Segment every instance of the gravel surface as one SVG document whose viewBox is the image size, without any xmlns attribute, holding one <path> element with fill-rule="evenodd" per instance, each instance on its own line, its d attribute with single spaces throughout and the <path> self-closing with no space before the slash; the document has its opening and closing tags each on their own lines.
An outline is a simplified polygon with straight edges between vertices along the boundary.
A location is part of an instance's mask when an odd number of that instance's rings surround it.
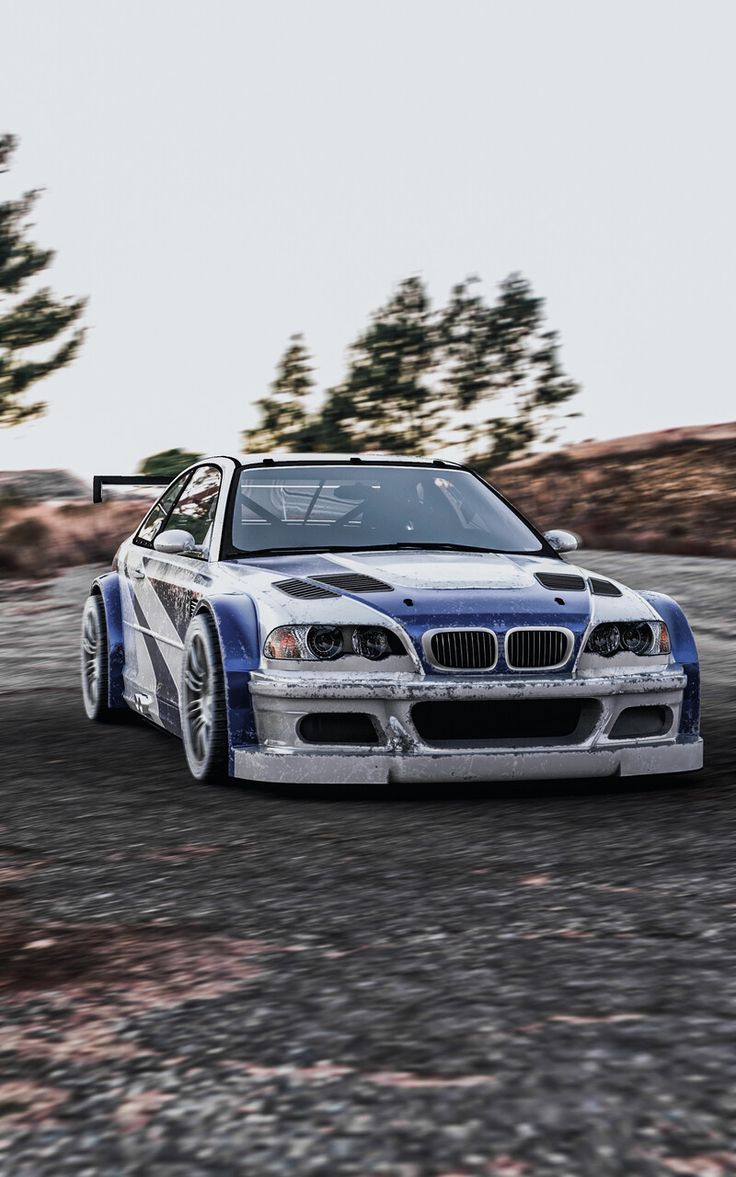
<svg viewBox="0 0 736 1177">
<path fill-rule="evenodd" d="M 733 729 L 736 698 L 733 631 L 736 566 L 728 561 L 586 552 L 581 562 L 637 586 L 666 590 L 683 602 L 694 622 L 705 665 L 706 770 L 691 777 L 420 791 L 203 787 L 189 780 L 178 741 L 138 722 L 99 728 L 83 719 L 77 685 L 77 622 L 91 570 L 78 570 L 46 586 L 0 586 L 3 742 L 2 810 L 0 818 L 0 1172 L 15 1177 L 293 1175 L 380 1177 L 593 1177 L 674 1174 L 721 1177 L 736 1173 L 736 879 Z"/>
</svg>

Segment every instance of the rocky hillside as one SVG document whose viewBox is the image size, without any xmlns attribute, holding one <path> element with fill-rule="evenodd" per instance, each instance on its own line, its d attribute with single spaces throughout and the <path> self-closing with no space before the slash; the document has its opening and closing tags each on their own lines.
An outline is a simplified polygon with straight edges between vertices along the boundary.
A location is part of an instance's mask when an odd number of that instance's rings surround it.
<svg viewBox="0 0 736 1177">
<path fill-rule="evenodd" d="M 64 501 L 89 499 L 89 489 L 81 479 L 65 470 L 59 469 L 31 469 L 25 470 L 0 471 L 0 503 L 33 503 L 41 501 L 55 500 Z"/>
<path fill-rule="evenodd" d="M 541 528 L 566 527 L 579 533 L 587 547 L 736 558 L 736 427 L 735 423 L 637 435 L 604 442 L 589 442 L 488 471 L 490 480 Z M 134 491 L 126 489 L 126 499 L 91 505 L 88 487 L 63 471 L 0 472 L 0 578 L 48 577 L 63 567 L 110 559 L 121 540 L 133 530 L 145 511 L 145 502 L 129 500 Z"/>
<path fill-rule="evenodd" d="M 604 442 L 588 442 L 506 465 L 488 472 L 489 479 L 541 528 L 564 527 L 577 532 L 588 546 L 608 549 L 698 555 L 736 557 L 736 422 L 725 424 L 675 429 L 626 437 Z"/>
<path fill-rule="evenodd" d="M 33 579 L 49 577 L 68 567 L 95 562 L 105 563 L 110 561 L 120 543 L 139 523 L 145 510 L 139 502 L 110 502 L 97 505 L 72 501 L 65 503 L 16 504 L 0 508 L 0 577 L 15 579 Z"/>
</svg>

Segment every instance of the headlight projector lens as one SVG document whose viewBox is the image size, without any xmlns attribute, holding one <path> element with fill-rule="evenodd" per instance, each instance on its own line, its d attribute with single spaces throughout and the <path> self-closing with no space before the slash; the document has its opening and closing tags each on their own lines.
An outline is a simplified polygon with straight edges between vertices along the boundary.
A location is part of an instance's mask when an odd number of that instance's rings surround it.
<svg viewBox="0 0 736 1177">
<path fill-rule="evenodd" d="M 649 652 L 653 643 L 653 636 L 651 628 L 645 621 L 638 623 L 628 623 L 620 625 L 620 638 L 622 647 L 626 650 L 637 655 L 643 655 Z"/>
<path fill-rule="evenodd" d="M 307 644 L 310 651 L 316 658 L 326 660 L 337 658 L 343 651 L 343 639 L 341 630 L 337 627 L 325 626 L 311 626 L 307 634 Z"/>
<path fill-rule="evenodd" d="M 618 626 L 611 623 L 597 626 L 593 631 L 588 640 L 587 647 L 590 651 L 604 657 L 611 657 L 621 649 L 621 634 Z"/>
<path fill-rule="evenodd" d="M 353 646 L 356 653 L 371 660 L 381 660 L 389 654 L 390 646 L 388 634 L 382 628 L 359 628 L 354 631 L 353 638 Z"/>
</svg>

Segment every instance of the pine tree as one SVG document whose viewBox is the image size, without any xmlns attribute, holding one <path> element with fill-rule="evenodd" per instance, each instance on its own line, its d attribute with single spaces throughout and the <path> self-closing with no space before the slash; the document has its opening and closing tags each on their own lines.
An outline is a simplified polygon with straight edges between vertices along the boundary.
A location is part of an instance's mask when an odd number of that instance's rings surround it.
<svg viewBox="0 0 736 1177">
<path fill-rule="evenodd" d="M 538 443 L 553 441 L 559 429 L 556 419 L 561 407 L 579 391 L 578 385 L 566 375 L 560 364 L 558 333 L 544 328 L 544 300 L 534 295 L 528 281 L 519 274 L 511 274 L 501 283 L 498 300 L 489 308 L 471 288 L 476 279 L 469 279 L 455 288 L 439 323 L 444 355 L 444 383 L 462 415 L 459 422 L 464 442 L 476 461 L 496 464 L 525 455 Z M 490 403 L 501 401 L 504 409 L 488 415 Z"/>
<path fill-rule="evenodd" d="M 28 239 L 29 217 L 39 195 L 39 191 L 29 191 L 18 199 L 0 203 L 0 425 L 14 425 L 43 414 L 46 405 L 41 402 L 24 403 L 24 396 L 36 382 L 70 363 L 78 353 L 85 331 L 77 326 L 86 303 L 85 299 L 57 299 L 46 285 L 27 292 L 27 284 L 47 269 L 54 256 L 52 251 L 42 249 Z M 16 145 L 15 137 L 3 134 L 0 138 L 0 173 L 7 173 Z M 58 339 L 60 343 L 50 353 L 39 355 L 35 349 Z"/>
<path fill-rule="evenodd" d="M 375 313 L 367 330 L 354 342 L 349 351 L 349 368 L 345 380 L 328 394 L 323 413 L 326 423 L 337 423 L 343 440 L 342 448 L 383 450 L 393 452 L 423 453 L 431 448 L 442 418 L 439 395 L 429 381 L 437 361 L 435 326 L 428 297 L 422 281 L 416 276 L 402 281 L 386 305 Z"/>
<path fill-rule="evenodd" d="M 203 455 L 199 453 L 189 451 L 179 448 L 174 448 L 148 456 L 139 463 L 138 473 L 145 475 L 170 475 L 173 479 L 178 473 L 199 460 Z"/>
<path fill-rule="evenodd" d="M 494 391 L 495 370 L 493 348 L 494 325 L 492 311 L 484 302 L 480 293 L 473 289 L 481 281 L 478 277 L 472 276 L 453 287 L 447 306 L 438 313 L 438 331 L 442 355 L 443 385 L 447 394 L 460 410 L 466 409 Z"/>
<path fill-rule="evenodd" d="M 459 442 L 478 464 L 499 463 L 528 454 L 538 443 L 554 440 L 560 410 L 579 389 L 561 368 L 557 333 L 544 328 L 544 299 L 535 296 L 527 279 L 512 273 L 500 286 L 498 299 L 488 306 L 477 288 L 479 279 L 472 276 L 453 288 L 447 306 L 433 312 L 425 287 L 417 276 L 404 280 L 348 350 L 348 371 L 343 381 L 326 392 L 322 407 L 310 415 L 306 399 L 312 388 L 307 354 L 300 336 L 293 336 L 269 395 L 258 402 L 262 423 L 244 435 L 247 445 L 257 449 L 336 451 L 377 450 L 428 455 Z"/>
<path fill-rule="evenodd" d="M 289 343 L 278 365 L 276 378 L 270 388 L 270 394 L 259 399 L 255 404 L 261 418 L 256 426 L 243 432 L 242 437 L 246 452 L 279 449 L 290 451 L 311 448 L 313 430 L 308 407 L 308 398 L 313 386 L 310 357 L 301 333 L 290 336 Z"/>
<path fill-rule="evenodd" d="M 348 453 L 358 449 L 371 448 L 368 442 L 359 443 L 355 441 L 354 418 L 354 406 L 343 385 L 339 385 L 326 391 L 324 402 L 320 410 L 314 415 L 309 433 L 310 441 L 309 448 L 319 452 Z"/>
</svg>

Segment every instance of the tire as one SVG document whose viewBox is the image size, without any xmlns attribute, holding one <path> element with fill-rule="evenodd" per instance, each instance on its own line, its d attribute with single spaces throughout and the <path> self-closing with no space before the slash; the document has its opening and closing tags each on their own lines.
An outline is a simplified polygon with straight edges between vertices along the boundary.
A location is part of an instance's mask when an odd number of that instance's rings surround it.
<svg viewBox="0 0 736 1177">
<path fill-rule="evenodd" d="M 228 735 L 224 677 L 218 640 L 212 619 L 205 613 L 200 613 L 190 624 L 185 638 L 180 696 L 182 734 L 187 763 L 191 774 L 196 780 L 206 783 L 222 782 L 228 780 Z"/>
<path fill-rule="evenodd" d="M 114 715 L 108 705 L 109 691 L 109 671 L 107 627 L 104 608 L 100 595 L 96 593 L 89 596 L 85 605 L 82 618 L 81 647 L 81 677 L 83 704 L 88 719 L 98 722 L 109 722 Z"/>
</svg>

